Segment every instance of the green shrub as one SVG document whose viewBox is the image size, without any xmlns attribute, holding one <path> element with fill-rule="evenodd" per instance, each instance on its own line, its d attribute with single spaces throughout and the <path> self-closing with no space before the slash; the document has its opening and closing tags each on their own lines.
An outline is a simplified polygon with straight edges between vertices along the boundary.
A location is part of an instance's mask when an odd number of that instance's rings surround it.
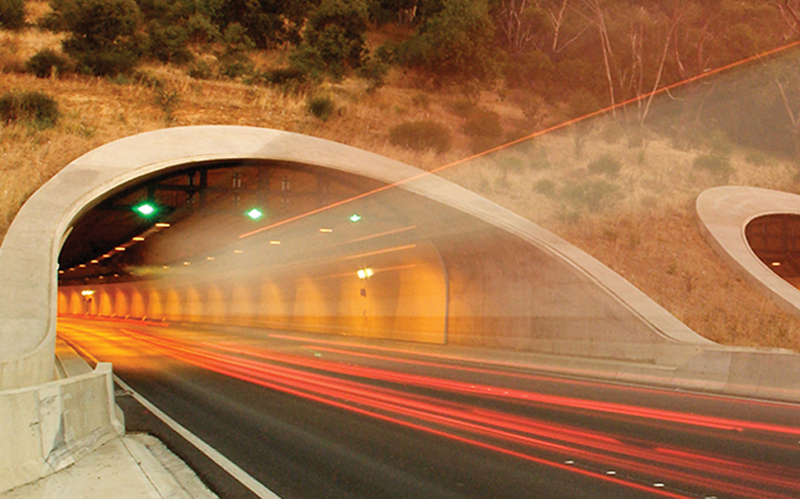
<svg viewBox="0 0 800 500">
<path fill-rule="evenodd" d="M 306 76 L 301 69 L 291 66 L 289 67 L 272 69 L 266 72 L 263 77 L 266 82 L 273 85 L 284 86 L 295 82 L 300 83 L 304 83 L 306 80 Z"/>
<path fill-rule="evenodd" d="M 362 65 L 367 48 L 365 35 L 368 25 L 368 8 L 366 0 L 323 0 L 309 16 L 303 34 L 303 40 L 291 57 L 293 64 L 308 74 L 317 77 L 327 74 L 337 81 L 342 78 L 350 71 L 358 68 Z"/>
<path fill-rule="evenodd" d="M 420 108 L 425 110 L 429 109 L 431 102 L 431 98 L 427 94 L 421 93 L 412 97 L 412 103 L 416 106 Z"/>
<path fill-rule="evenodd" d="M 452 141 L 451 133 L 445 126 L 433 121 L 417 121 L 415 122 L 406 122 L 391 128 L 389 132 L 389 139 L 391 144 L 413 150 L 420 151 L 428 149 L 434 150 L 438 153 L 443 153 L 450 149 Z"/>
<path fill-rule="evenodd" d="M 25 27 L 25 19 L 24 0 L 0 0 L 0 28 L 7 30 L 17 30 Z"/>
<path fill-rule="evenodd" d="M 545 196 L 550 197 L 554 196 L 556 192 L 556 188 L 555 184 L 552 180 L 548 179 L 541 179 L 534 184 L 534 191 Z"/>
<path fill-rule="evenodd" d="M 602 174 L 609 178 L 616 178 L 619 174 L 621 167 L 620 162 L 616 159 L 609 155 L 604 155 L 589 163 L 587 167 L 589 172 L 593 174 Z"/>
<path fill-rule="evenodd" d="M 746 151 L 745 155 L 745 159 L 747 162 L 756 166 L 772 166 L 775 162 L 775 158 L 768 153 L 763 151 L 752 149 Z"/>
<path fill-rule="evenodd" d="M 123 85 L 127 85 L 131 84 L 132 80 L 126 75 L 122 73 L 118 73 L 112 76 L 107 74 L 106 81 L 113 84 L 122 86 Z"/>
<path fill-rule="evenodd" d="M 162 62 L 167 63 L 185 64 L 193 60 L 193 56 L 187 47 L 189 36 L 187 29 L 179 25 L 171 25 L 165 26 L 157 21 L 152 21 L 148 28 L 148 39 L 149 43 L 148 50 L 149 55 Z"/>
<path fill-rule="evenodd" d="M 573 206 L 576 210 L 587 210 L 591 212 L 597 212 L 603 209 L 611 207 L 618 200 L 622 197 L 618 187 L 606 181 L 586 181 L 577 184 L 568 186 L 562 191 L 561 196 Z"/>
<path fill-rule="evenodd" d="M 0 98 L 0 118 L 6 123 L 10 123 L 20 121 L 26 121 L 40 128 L 46 128 L 53 127 L 57 122 L 60 115 L 57 102 L 52 98 L 46 94 L 36 91 L 22 93 L 8 92 Z"/>
<path fill-rule="evenodd" d="M 210 79 L 213 73 L 211 67 L 204 61 L 200 60 L 194 62 L 188 69 L 188 74 L 191 78 L 198 79 Z"/>
<path fill-rule="evenodd" d="M 257 73 L 253 78 L 253 83 L 257 83 L 262 82 L 269 85 L 279 87 L 284 95 L 286 95 L 300 92 L 306 88 L 309 79 L 302 69 L 292 66 L 287 67 L 271 69 L 263 73 Z"/>
<path fill-rule="evenodd" d="M 526 121 L 529 126 L 535 123 L 539 116 L 539 114 L 545 104 L 544 100 L 541 96 L 527 92 L 519 91 L 513 93 L 512 100 L 520 109 L 522 111 Z"/>
<path fill-rule="evenodd" d="M 730 165 L 730 161 L 728 156 L 716 153 L 710 153 L 708 154 L 700 155 L 695 158 L 693 162 L 693 167 L 707 172 L 716 177 L 727 180 L 728 177 L 733 173 L 733 169 Z"/>
<path fill-rule="evenodd" d="M 67 70 L 67 60 L 63 57 L 51 49 L 45 49 L 38 52 L 26 62 L 26 71 L 33 74 L 39 78 L 47 78 L 51 76 L 54 71 L 58 74 L 64 74 Z"/>
<path fill-rule="evenodd" d="M 214 24 L 208 16 L 200 13 L 195 13 L 190 16 L 186 22 L 185 27 L 189 42 L 196 45 L 206 45 L 222 38 L 222 35 L 219 30 Z"/>
<path fill-rule="evenodd" d="M 580 88 L 570 93 L 567 100 L 568 114 L 570 118 L 575 118 L 582 117 L 600 110 L 600 105 L 594 95 L 587 90 Z"/>
<path fill-rule="evenodd" d="M 144 42 L 137 34 L 141 23 L 141 13 L 135 0 L 73 0 L 68 2 L 54 2 L 56 24 L 71 32 L 71 36 L 62 43 L 65 52 L 78 62 L 81 70 L 98 76 L 112 75 L 130 72 L 138 62 Z"/>
<path fill-rule="evenodd" d="M 326 122 L 335 109 L 335 106 L 332 98 L 328 96 L 317 96 L 310 99 L 307 104 L 307 107 L 310 114 Z"/>
<path fill-rule="evenodd" d="M 356 71 L 356 75 L 360 78 L 364 79 L 368 83 L 367 92 L 373 92 L 384 85 L 386 76 L 390 68 L 389 64 L 386 63 L 377 57 L 374 56 L 367 59 Z"/>
<path fill-rule="evenodd" d="M 441 9 L 422 23 L 411 37 L 399 44 L 395 52 L 398 62 L 418 71 L 438 85 L 454 84 L 463 86 L 476 85 L 492 85 L 498 75 L 497 52 L 492 43 L 494 38 L 494 28 L 487 0 L 450 0 L 441 4 Z"/>
<path fill-rule="evenodd" d="M 224 50 L 217 55 L 220 63 L 218 71 L 220 75 L 231 78 L 235 78 L 253 73 L 254 65 L 247 55 L 247 51 L 255 49 L 255 44 L 248 36 L 244 27 L 238 23 L 232 23 L 227 26 L 222 35 L 221 39 Z"/>
<path fill-rule="evenodd" d="M 484 137 L 497 138 L 502 136 L 502 129 L 499 115 L 493 111 L 481 108 L 478 108 L 469 114 L 463 128 L 464 133 L 471 137 Z"/>
<path fill-rule="evenodd" d="M 154 98 L 155 96 L 155 102 L 165 114 L 165 118 L 168 122 L 173 120 L 173 113 L 180 100 L 180 95 L 178 91 L 173 89 L 168 88 L 164 85 L 159 85 L 155 87 Z"/>
<path fill-rule="evenodd" d="M 500 118 L 498 114 L 492 111 L 481 108 L 477 108 L 469 115 L 463 128 L 464 133 L 470 137 L 470 147 L 473 153 L 479 153 L 490 149 L 496 146 L 502 142 L 503 131 L 500 122 Z"/>
<path fill-rule="evenodd" d="M 449 109 L 456 115 L 462 118 L 467 119 L 476 111 L 477 105 L 472 101 L 468 99 L 459 99 L 449 104 Z"/>
<path fill-rule="evenodd" d="M 250 74 L 254 71 L 254 66 L 251 60 L 243 53 L 232 55 L 230 55 L 221 59 L 218 71 L 220 75 L 230 78 L 236 78 Z"/>
<path fill-rule="evenodd" d="M 495 160 L 498 167 L 504 172 L 519 172 L 523 170 L 524 166 L 522 159 L 516 156 L 509 154 L 505 154 L 503 155 L 499 155 Z"/>
<path fill-rule="evenodd" d="M 532 152 L 531 154 L 529 166 L 534 170 L 545 170 L 551 168 L 552 164 L 549 158 L 547 151 L 542 149 Z"/>
<path fill-rule="evenodd" d="M 159 78 L 146 71 L 137 70 L 133 72 L 132 77 L 133 81 L 138 84 L 150 88 L 156 88 L 164 84 Z M 116 80 L 118 81 L 121 79 L 117 78 Z"/>
</svg>

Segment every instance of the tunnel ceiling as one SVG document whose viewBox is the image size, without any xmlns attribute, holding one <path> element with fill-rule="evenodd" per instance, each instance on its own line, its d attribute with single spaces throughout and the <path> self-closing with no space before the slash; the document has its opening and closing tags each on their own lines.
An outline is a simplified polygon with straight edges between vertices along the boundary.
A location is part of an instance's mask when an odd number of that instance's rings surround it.
<svg viewBox="0 0 800 500">
<path fill-rule="evenodd" d="M 59 283 L 72 284 L 102 277 L 123 279 L 132 277 L 131 268 L 147 264 L 153 259 L 172 262 L 191 258 L 210 249 L 231 244 L 242 234 L 276 223 L 379 187 L 381 183 L 366 178 L 329 169 L 289 163 L 262 160 L 218 162 L 192 166 L 141 182 L 102 201 L 75 222 L 59 256 Z M 171 246 L 157 243 L 168 239 L 175 240 L 176 234 L 181 234 L 192 244 Z M 155 210 L 150 215 L 138 211 L 145 203 Z M 255 208 L 261 213 L 247 214 Z M 152 255 L 155 248 L 160 255 Z M 202 232 L 202 237 L 192 235 Z"/>
<path fill-rule="evenodd" d="M 228 260 L 246 252 L 251 265 L 267 265 L 320 259 L 330 255 L 360 255 L 417 245 L 418 241 L 497 229 L 461 212 L 398 187 L 382 190 L 365 197 L 358 196 L 385 185 L 367 178 L 319 167 L 264 161 L 240 161 L 197 165 L 139 183 L 104 200 L 76 221 L 59 257 L 59 285 L 107 283 L 158 277 L 158 273 L 206 269 L 220 269 Z M 137 213 L 136 208 L 147 201 L 157 210 L 148 216 Z M 253 208 L 259 208 L 264 215 L 254 220 L 246 214 Z M 356 213 L 364 221 L 349 220 Z M 321 207 L 331 207 L 317 213 Z"/>
<path fill-rule="evenodd" d="M 800 215 L 788 214 L 775 214 L 758 217 L 747 224 L 745 231 L 745 236 L 750 247 L 759 259 L 781 277 L 788 280 L 794 280 L 800 277 Z"/>
</svg>

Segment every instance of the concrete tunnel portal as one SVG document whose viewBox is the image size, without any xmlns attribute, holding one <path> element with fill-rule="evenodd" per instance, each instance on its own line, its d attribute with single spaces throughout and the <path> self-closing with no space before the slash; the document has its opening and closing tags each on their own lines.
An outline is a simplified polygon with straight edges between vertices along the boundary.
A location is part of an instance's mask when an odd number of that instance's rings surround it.
<svg viewBox="0 0 800 500">
<path fill-rule="evenodd" d="M 612 299 L 587 291 L 566 267 L 547 263 L 541 251 L 521 239 L 455 209 L 400 188 L 384 189 L 385 183 L 309 165 L 244 159 L 191 166 L 135 184 L 104 200 L 76 221 L 60 255 L 58 311 L 62 314 L 235 325 L 413 341 L 536 350 L 543 341 L 582 341 L 587 333 L 632 342 L 648 333 L 630 314 L 615 310 Z M 136 212 L 145 202 L 155 211 L 147 216 Z M 261 216 L 254 218 L 247 215 L 255 208 Z"/>
<path fill-rule="evenodd" d="M 51 380 L 56 312 L 246 325 L 385 338 L 651 361 L 686 349 L 712 346 L 611 270 L 554 235 L 495 204 L 441 178 L 384 157 L 331 142 L 290 133 L 246 127 L 204 126 L 168 129 L 141 134 L 107 144 L 74 161 L 32 196 L 11 225 L 0 253 L 0 278 L 6 283 L 0 303 L 0 338 L 9 348 L 0 360 L 3 390 Z M 170 222 L 137 216 L 130 210 L 143 200 L 153 201 Z M 260 222 L 246 219 L 241 212 L 255 203 L 265 210 Z M 356 213 L 363 219 L 355 223 L 348 219 Z"/>
</svg>

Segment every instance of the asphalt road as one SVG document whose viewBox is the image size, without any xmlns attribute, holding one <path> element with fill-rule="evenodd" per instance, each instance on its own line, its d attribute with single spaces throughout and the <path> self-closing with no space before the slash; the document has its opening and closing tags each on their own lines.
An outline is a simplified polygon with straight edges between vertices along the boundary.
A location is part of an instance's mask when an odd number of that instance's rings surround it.
<svg viewBox="0 0 800 500">
<path fill-rule="evenodd" d="M 113 362 L 115 375 L 281 497 L 800 497 L 800 406 L 723 397 L 560 377 L 504 362 L 500 352 L 488 352 L 481 361 L 459 355 L 461 351 L 437 345 L 424 349 L 408 344 L 230 327 L 213 327 L 59 318 L 59 336 L 100 360 Z"/>
</svg>

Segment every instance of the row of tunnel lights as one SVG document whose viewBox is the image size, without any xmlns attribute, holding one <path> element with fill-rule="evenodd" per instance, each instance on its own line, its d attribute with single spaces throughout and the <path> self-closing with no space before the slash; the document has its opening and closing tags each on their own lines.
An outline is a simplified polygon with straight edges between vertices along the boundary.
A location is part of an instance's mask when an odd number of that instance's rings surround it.
<svg viewBox="0 0 800 500">
<path fill-rule="evenodd" d="M 134 207 L 134 211 L 145 217 L 150 217 L 159 211 L 157 205 L 148 202 L 144 202 Z M 258 207 L 253 207 L 243 213 L 252 220 L 259 220 L 264 216 L 264 212 Z M 357 274 L 360 279 L 366 279 L 373 275 L 373 270 L 364 268 L 358 270 Z M 358 214 L 354 213 L 348 219 L 354 223 L 360 221 L 362 217 Z M 783 264 L 779 261 L 771 261 L 771 267 L 778 268 Z M 331 233 L 333 229 L 327 228 L 322 228 L 319 232 L 326 233 Z M 280 241 L 272 240 L 270 245 L 280 245 Z M 143 238 L 136 240 L 140 237 L 135 237 L 132 241 L 143 241 Z M 120 251 L 125 251 L 121 246 L 114 249 Z M 92 260 L 93 265 L 99 262 L 96 260 Z M 214 260 L 214 257 L 207 257 L 208 260 Z M 243 253 L 239 249 L 234 253 Z M 190 262 L 184 262 L 184 265 L 190 265 Z M 78 267 L 87 267 L 84 263 Z M 164 266 L 166 270 L 170 266 Z"/>
<path fill-rule="evenodd" d="M 97 265 L 103 260 L 110 258 L 117 253 L 124 252 L 130 247 L 140 242 L 145 241 L 146 236 L 171 226 L 165 222 L 156 222 L 154 227 L 149 229 L 140 235 L 134 237 L 128 242 L 116 247 L 111 251 L 104 254 L 99 258 L 90 260 L 90 264 Z M 144 202 L 133 207 L 133 211 L 142 216 L 148 218 L 154 216 L 159 210 L 157 205 L 149 202 Z M 244 212 L 246 216 L 253 220 L 257 220 L 263 217 L 264 213 L 259 207 L 254 207 Z M 356 273 L 359 279 L 366 280 L 374 274 L 374 270 L 370 268 L 361 268 Z M 67 270 L 58 270 L 59 275 L 63 275 L 69 272 L 88 267 L 85 262 Z M 347 218 L 353 223 L 359 222 L 363 217 L 357 213 L 354 213 Z M 333 228 L 320 228 L 320 233 L 333 233 Z M 85 290 L 81 293 L 87 297 L 91 296 L 94 292 L 90 290 Z M 282 243 L 278 240 L 271 240 L 269 244 L 275 246 Z M 236 249 L 234 254 L 243 254 L 244 250 Z M 191 266 L 191 261 L 184 261 L 183 266 Z M 208 256 L 205 260 L 212 261 L 216 258 L 212 256 Z M 169 269 L 170 265 L 163 265 L 162 269 Z M 113 277 L 119 277 L 119 274 L 115 273 Z M 99 279 L 104 279 L 104 276 L 99 276 Z"/>
</svg>

